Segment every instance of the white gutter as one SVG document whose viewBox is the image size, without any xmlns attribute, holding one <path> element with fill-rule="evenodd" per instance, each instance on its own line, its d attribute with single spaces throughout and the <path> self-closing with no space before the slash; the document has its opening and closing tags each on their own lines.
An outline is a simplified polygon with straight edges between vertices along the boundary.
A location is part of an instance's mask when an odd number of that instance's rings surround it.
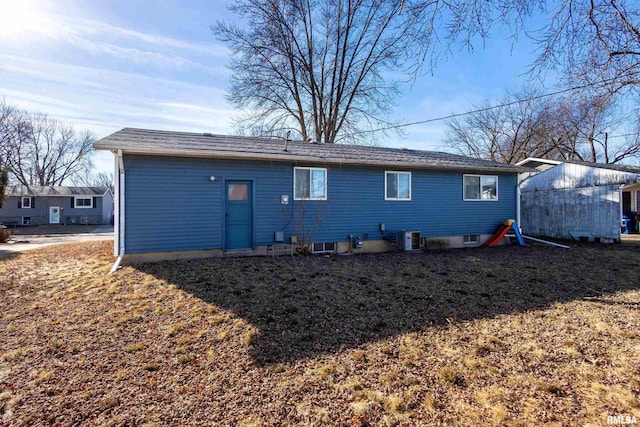
<svg viewBox="0 0 640 427">
<path fill-rule="evenodd" d="M 522 231 L 521 222 L 521 193 L 520 182 L 518 182 L 516 188 L 516 222 L 518 227 L 520 231 Z"/>
<path fill-rule="evenodd" d="M 118 148 L 115 158 L 115 173 L 114 177 L 115 183 L 114 187 L 116 194 L 114 198 L 115 210 L 117 216 L 114 222 L 114 255 L 118 257 L 115 262 L 109 273 L 110 275 L 118 269 L 125 254 L 125 196 L 125 172 L 122 154 L 122 150 Z"/>
</svg>

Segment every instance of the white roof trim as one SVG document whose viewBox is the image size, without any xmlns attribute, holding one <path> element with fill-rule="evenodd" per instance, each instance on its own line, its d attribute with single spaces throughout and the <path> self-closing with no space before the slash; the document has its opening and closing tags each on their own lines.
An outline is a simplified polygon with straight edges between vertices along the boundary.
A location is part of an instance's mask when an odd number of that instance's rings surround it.
<svg viewBox="0 0 640 427">
<path fill-rule="evenodd" d="M 543 163 L 553 165 L 558 165 L 564 163 L 561 161 L 554 160 L 539 158 L 533 157 L 529 157 L 519 162 L 515 163 L 515 165 L 522 166 L 524 166 L 526 163 L 533 162 Z"/>
</svg>

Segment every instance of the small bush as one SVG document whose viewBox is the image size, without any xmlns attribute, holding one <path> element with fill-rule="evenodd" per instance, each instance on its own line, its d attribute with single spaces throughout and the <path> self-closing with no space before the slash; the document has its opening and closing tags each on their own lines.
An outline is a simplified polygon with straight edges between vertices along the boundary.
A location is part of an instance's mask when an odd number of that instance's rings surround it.
<svg viewBox="0 0 640 427">
<path fill-rule="evenodd" d="M 11 231 L 6 228 L 0 228 L 0 243 L 5 243 L 9 240 L 11 236 Z"/>
</svg>

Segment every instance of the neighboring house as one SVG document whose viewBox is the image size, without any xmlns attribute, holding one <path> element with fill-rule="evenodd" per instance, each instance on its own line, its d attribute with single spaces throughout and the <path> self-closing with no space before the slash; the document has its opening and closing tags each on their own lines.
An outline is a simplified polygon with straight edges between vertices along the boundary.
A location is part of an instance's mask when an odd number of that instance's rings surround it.
<svg viewBox="0 0 640 427">
<path fill-rule="evenodd" d="M 113 193 L 108 187 L 77 187 L 55 186 L 27 186 L 19 185 L 8 187 L 5 192 L 6 196 L 4 200 L 0 205 L 0 223 L 11 225 L 75 224 L 109 224 L 113 216 Z"/>
<path fill-rule="evenodd" d="M 125 261 L 214 255 L 241 249 L 254 254 L 265 254 L 274 241 L 290 242 L 292 237 L 300 244 L 308 244 L 313 252 L 381 251 L 393 248 L 388 240 L 397 240 L 397 231 L 414 232 L 401 234 L 412 249 L 425 244 L 425 238 L 439 238 L 437 243 L 451 246 L 476 245 L 487 239 L 503 221 L 517 216 L 516 190 L 518 173 L 524 171 L 522 167 L 475 159 L 446 153 L 347 145 L 305 143 L 274 139 L 158 131 L 126 128 L 96 142 L 93 147 L 114 152 L 116 165 L 116 254 L 125 255 Z"/>
<path fill-rule="evenodd" d="M 585 238 L 589 240 L 619 241 L 621 233 L 621 219 L 623 215 L 633 217 L 631 224 L 632 231 L 636 230 L 635 217 L 640 205 L 638 194 L 640 177 L 640 167 L 571 161 L 563 161 L 529 158 L 517 164 L 541 171 L 524 178 L 520 183 L 521 199 L 521 227 L 524 234 L 557 238 L 576 239 Z"/>
</svg>

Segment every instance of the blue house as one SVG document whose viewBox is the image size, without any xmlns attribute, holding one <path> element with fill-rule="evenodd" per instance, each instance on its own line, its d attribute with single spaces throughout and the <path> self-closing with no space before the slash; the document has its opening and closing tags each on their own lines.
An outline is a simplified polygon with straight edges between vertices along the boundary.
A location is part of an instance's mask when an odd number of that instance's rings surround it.
<svg viewBox="0 0 640 427">
<path fill-rule="evenodd" d="M 291 244 L 312 252 L 372 252 L 394 249 L 417 249 L 431 243 L 453 247 L 482 244 L 504 220 L 518 217 L 517 176 L 525 168 L 445 153 L 402 149 L 297 142 L 278 139 L 160 131 L 125 128 L 96 142 L 94 148 L 113 151 L 116 169 L 115 222 L 115 254 L 130 262 L 168 258 L 211 256 L 237 251 L 264 255 L 274 246 Z"/>
</svg>

